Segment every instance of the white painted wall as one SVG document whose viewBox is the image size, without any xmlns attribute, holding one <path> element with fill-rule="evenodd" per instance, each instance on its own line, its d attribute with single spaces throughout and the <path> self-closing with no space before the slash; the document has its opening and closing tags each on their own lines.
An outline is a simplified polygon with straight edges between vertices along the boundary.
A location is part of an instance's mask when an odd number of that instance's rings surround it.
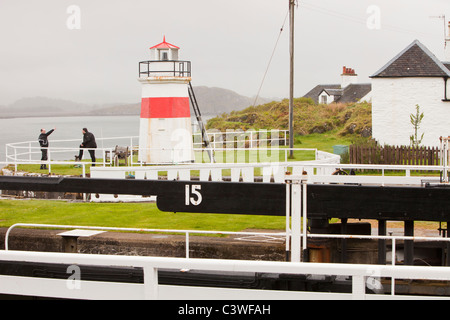
<svg viewBox="0 0 450 320">
<path fill-rule="evenodd" d="M 191 118 L 166 118 L 148 119 L 140 118 L 140 134 L 139 161 L 146 163 L 154 163 L 158 164 L 191 162 L 194 161 L 194 156 L 191 126 Z"/>
<path fill-rule="evenodd" d="M 318 103 L 321 104 L 322 104 L 322 97 L 325 96 L 327 97 L 327 103 L 325 104 L 329 104 L 335 101 L 334 96 L 330 95 L 329 96 L 325 90 L 324 90 L 319 94 L 319 98 Z"/>
<path fill-rule="evenodd" d="M 140 118 L 140 124 L 139 147 L 139 161 L 146 163 L 168 163 L 191 162 L 194 160 L 194 156 L 192 134 L 191 117 L 185 118 L 158 118 L 152 119 Z M 142 98 L 173 97 L 183 97 L 188 98 L 188 84 L 191 78 L 171 77 L 160 78 L 156 77 L 149 78 L 139 78 L 142 88 Z"/>
<path fill-rule="evenodd" d="M 157 77 L 152 78 L 138 79 L 142 85 L 142 98 L 172 97 L 189 97 L 188 90 L 188 84 L 191 78 L 170 77 L 166 77 L 166 79 L 162 79 Z"/>
<path fill-rule="evenodd" d="M 372 78 L 372 128 L 373 136 L 380 144 L 399 145 L 409 145 L 410 141 L 409 137 L 414 133 L 414 129 L 410 121 L 410 114 L 415 113 L 417 103 L 420 107 L 420 112 L 424 112 L 424 117 L 421 128 L 419 130 L 419 136 L 424 133 L 424 139 L 422 144 L 428 146 L 439 146 L 439 136 L 450 136 L 450 102 L 443 102 L 444 96 L 444 78 Z M 448 86 L 450 90 L 450 80 Z"/>
</svg>

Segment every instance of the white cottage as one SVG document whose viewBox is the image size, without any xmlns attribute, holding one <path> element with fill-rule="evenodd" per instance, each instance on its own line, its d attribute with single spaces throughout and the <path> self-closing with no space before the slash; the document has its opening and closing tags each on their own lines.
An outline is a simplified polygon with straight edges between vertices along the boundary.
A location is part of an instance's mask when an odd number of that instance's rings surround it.
<svg viewBox="0 0 450 320">
<path fill-rule="evenodd" d="M 439 146 L 439 136 L 450 136 L 450 96 L 447 92 L 450 87 L 450 63 L 442 62 L 420 42 L 416 40 L 396 56 L 372 76 L 372 135 L 380 144 L 397 145 L 410 145 L 410 136 L 415 132 L 410 120 L 410 115 L 416 113 L 416 105 L 420 105 L 420 112 L 425 113 L 419 132 L 419 136 L 424 132 L 423 146 Z"/>
</svg>

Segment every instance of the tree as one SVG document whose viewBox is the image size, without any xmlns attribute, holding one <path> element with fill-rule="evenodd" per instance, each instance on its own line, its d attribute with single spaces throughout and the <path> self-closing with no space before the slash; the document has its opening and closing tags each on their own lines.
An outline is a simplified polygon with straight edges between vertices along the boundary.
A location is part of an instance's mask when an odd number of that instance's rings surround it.
<svg viewBox="0 0 450 320">
<path fill-rule="evenodd" d="M 410 136 L 410 138 L 411 146 L 416 147 L 418 147 L 422 142 L 424 136 L 423 132 L 419 140 L 418 136 L 418 132 L 420 128 L 421 123 L 424 117 L 424 113 L 420 113 L 420 106 L 416 104 L 416 114 L 411 114 L 410 117 L 410 121 L 414 129 L 414 134 Z"/>
</svg>

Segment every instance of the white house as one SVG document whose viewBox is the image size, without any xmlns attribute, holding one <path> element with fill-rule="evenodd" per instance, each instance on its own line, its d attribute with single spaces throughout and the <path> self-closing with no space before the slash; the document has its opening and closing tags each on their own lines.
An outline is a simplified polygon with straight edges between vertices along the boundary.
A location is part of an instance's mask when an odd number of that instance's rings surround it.
<svg viewBox="0 0 450 320">
<path fill-rule="evenodd" d="M 348 68 L 344 66 L 341 76 L 341 84 L 317 85 L 303 97 L 314 99 L 315 103 L 324 104 L 329 104 L 334 102 L 339 103 L 350 103 L 362 101 L 371 101 L 371 84 L 366 83 L 358 84 L 358 76 L 354 69 Z"/>
<path fill-rule="evenodd" d="M 450 80 L 450 63 L 442 62 L 420 42 L 416 40 L 402 51 L 372 76 L 372 135 L 380 144 L 397 145 L 410 145 L 410 137 L 414 132 L 414 128 L 410 121 L 410 115 L 416 113 L 416 105 L 420 105 L 420 110 L 424 115 L 419 131 L 419 138 L 424 132 L 423 146 L 439 146 L 439 136 L 450 136 Z"/>
</svg>

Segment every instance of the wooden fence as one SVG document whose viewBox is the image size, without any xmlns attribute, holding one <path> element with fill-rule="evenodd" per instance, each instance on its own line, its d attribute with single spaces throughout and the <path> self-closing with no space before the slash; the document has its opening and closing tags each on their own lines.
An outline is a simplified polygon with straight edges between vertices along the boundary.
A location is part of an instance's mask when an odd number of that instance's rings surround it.
<svg viewBox="0 0 450 320">
<path fill-rule="evenodd" d="M 440 150 L 436 147 L 422 147 L 392 146 L 383 146 L 385 147 L 377 146 L 361 146 L 351 145 L 349 148 L 349 162 L 353 164 L 375 164 L 398 165 L 440 165 Z"/>
</svg>

